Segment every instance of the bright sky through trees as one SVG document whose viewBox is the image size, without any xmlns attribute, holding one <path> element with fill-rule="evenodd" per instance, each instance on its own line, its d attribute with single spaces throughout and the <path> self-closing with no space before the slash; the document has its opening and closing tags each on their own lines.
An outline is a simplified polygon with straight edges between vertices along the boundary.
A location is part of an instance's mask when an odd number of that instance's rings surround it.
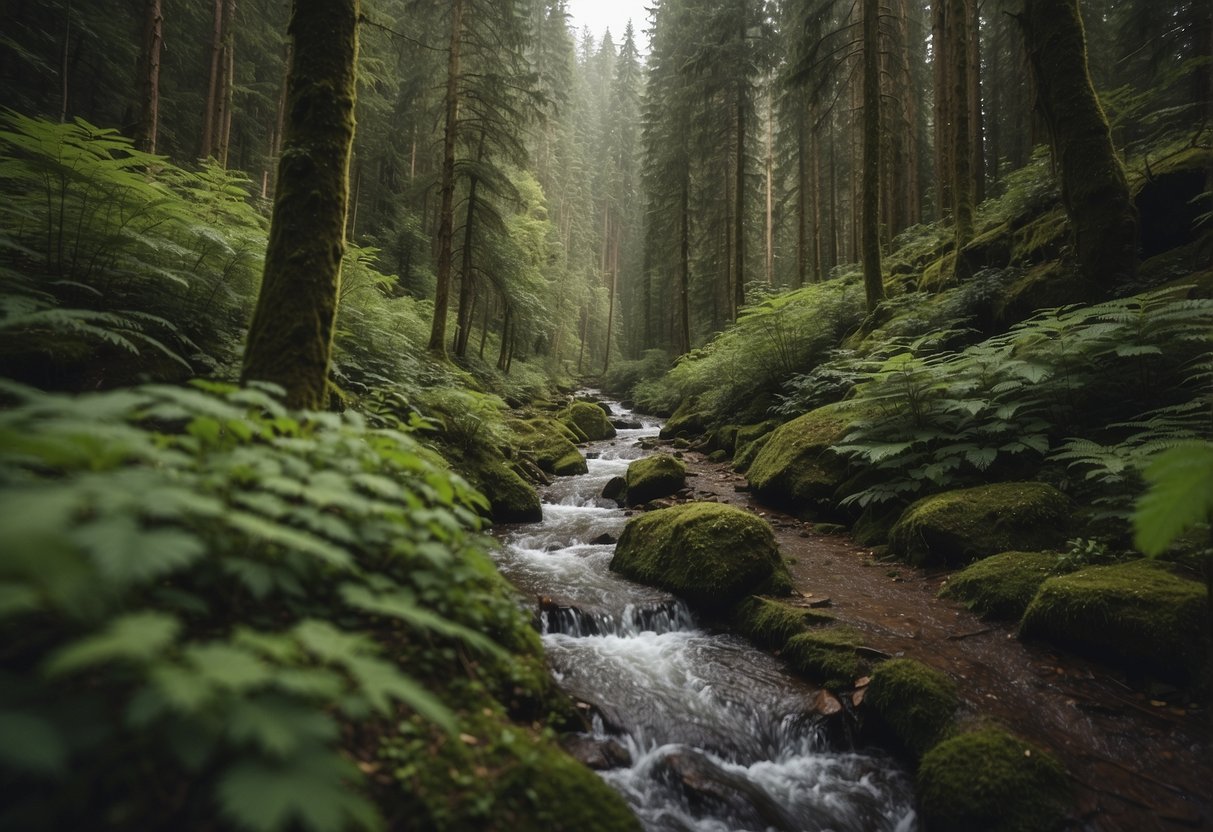
<svg viewBox="0 0 1213 832">
<path fill-rule="evenodd" d="M 648 25 L 646 5 L 652 5 L 651 0 L 569 0 L 568 9 L 570 16 L 570 24 L 579 35 L 583 27 L 589 27 L 596 38 L 600 38 L 607 27 L 611 31 L 613 40 L 618 47 L 629 18 L 632 22 L 635 30 L 638 50 L 643 54 L 648 53 L 648 39 L 644 32 Z"/>
</svg>

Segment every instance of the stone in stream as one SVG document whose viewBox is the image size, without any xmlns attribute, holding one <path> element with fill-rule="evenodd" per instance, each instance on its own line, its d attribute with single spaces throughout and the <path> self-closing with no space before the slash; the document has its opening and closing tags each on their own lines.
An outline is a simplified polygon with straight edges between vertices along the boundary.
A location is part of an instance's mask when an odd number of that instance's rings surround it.
<svg viewBox="0 0 1213 832">
<path fill-rule="evenodd" d="M 683 488 L 686 477 L 686 465 L 674 457 L 664 454 L 657 454 L 630 462 L 626 474 L 626 500 L 629 505 L 637 505 L 671 495 Z"/>
<path fill-rule="evenodd" d="M 610 479 L 605 486 L 601 494 L 602 497 L 609 500 L 622 501 L 627 488 L 627 483 L 625 477 L 617 476 Z"/>
<path fill-rule="evenodd" d="M 600 738 L 586 734 L 569 734 L 560 738 L 559 743 L 564 751 L 590 769 L 602 771 L 631 766 L 632 761 L 631 755 L 619 740 L 612 738 Z"/>
<path fill-rule="evenodd" d="M 892 739 L 892 746 L 906 751 L 917 760 L 950 732 L 960 702 L 956 685 L 949 676 L 912 659 L 892 659 L 878 665 L 869 679 L 867 693 L 862 701 L 867 703 L 863 728 L 878 739 Z"/>
<path fill-rule="evenodd" d="M 746 824 L 778 829 L 797 829 L 802 827 L 772 795 L 742 774 L 735 774 L 723 768 L 707 757 L 691 749 L 668 755 L 657 764 L 661 767 L 658 776 L 674 785 L 679 786 L 692 806 L 710 811 L 713 806 L 727 806 L 734 813 L 753 816 Z"/>
<path fill-rule="evenodd" d="M 605 411 L 597 405 L 585 402 L 575 402 L 560 414 L 561 420 L 567 424 L 574 427 L 590 441 L 596 441 L 610 439 L 616 437 L 616 430 L 611 424 Z"/>
<path fill-rule="evenodd" d="M 591 545 L 614 545 L 618 540 L 612 535 L 608 533 L 604 533 L 590 541 Z"/>
<path fill-rule="evenodd" d="M 515 437 L 519 448 L 533 456 L 538 467 L 545 473 L 560 476 L 583 474 L 589 471 L 585 460 L 575 446 L 580 437 L 561 421 L 544 417 L 508 420 L 507 425 Z"/>
<path fill-rule="evenodd" d="M 640 421 L 616 418 L 611 420 L 612 425 L 618 430 L 637 430 L 642 429 L 643 425 Z"/>
<path fill-rule="evenodd" d="M 712 611 L 723 611 L 752 593 L 787 595 L 791 592 L 791 581 L 770 528 L 763 520 L 727 505 L 697 502 L 656 510 L 630 520 L 619 540 L 610 569 L 634 580 L 664 589 L 682 597 L 693 606 Z"/>
</svg>

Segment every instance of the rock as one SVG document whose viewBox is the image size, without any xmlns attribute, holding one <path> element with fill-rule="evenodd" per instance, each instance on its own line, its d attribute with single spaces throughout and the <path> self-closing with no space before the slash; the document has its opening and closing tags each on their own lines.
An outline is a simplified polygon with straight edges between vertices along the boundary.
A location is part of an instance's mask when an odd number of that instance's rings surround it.
<svg viewBox="0 0 1213 832">
<path fill-rule="evenodd" d="M 879 664 L 872 674 L 864 701 L 874 724 L 865 723 L 865 728 L 875 728 L 879 734 L 891 736 L 899 747 L 907 750 L 914 759 L 918 759 L 943 738 L 951 727 L 959 702 L 956 685 L 948 676 L 912 659 L 893 659 Z"/>
<path fill-rule="evenodd" d="M 839 524 L 827 523 L 818 523 L 813 526 L 814 531 L 826 536 L 838 536 L 845 535 L 848 531 L 847 527 Z"/>
<path fill-rule="evenodd" d="M 1037 482 L 1002 483 L 946 492 L 921 499 L 908 508 L 890 531 L 889 540 L 891 551 L 915 565 L 960 567 L 980 558 L 1011 550 L 1036 551 L 1060 546 L 1064 542 L 1071 520 L 1072 508 L 1068 498 L 1052 486 Z"/>
<path fill-rule="evenodd" d="M 489 516 L 493 523 L 516 523 L 537 522 L 542 520 L 542 509 L 538 493 L 503 459 L 474 456 L 460 460 L 457 468 L 473 486 L 483 493 L 490 503 Z"/>
<path fill-rule="evenodd" d="M 812 707 L 815 712 L 826 717 L 834 716 L 843 713 L 844 707 L 841 701 L 828 691 L 823 689 L 818 691 L 815 695 Z"/>
<path fill-rule="evenodd" d="M 985 617 L 998 619 L 1019 620 L 1039 589 L 1050 576 L 1057 563 L 1057 556 L 1051 553 L 1031 552 L 1006 552 L 977 561 L 951 577 L 939 593 L 940 597 L 960 601 L 971 610 Z"/>
<path fill-rule="evenodd" d="M 844 459 L 833 451 L 833 446 L 842 440 L 855 418 L 853 405 L 838 403 L 810 412 L 774 430 L 748 468 L 747 478 L 755 493 L 766 502 L 791 509 L 799 513 L 807 510 L 815 514 L 831 516 L 835 509 L 834 496 L 839 484 L 846 479 L 847 465 Z"/>
<path fill-rule="evenodd" d="M 860 655 L 861 635 L 849 627 L 835 626 L 801 633 L 789 639 L 783 649 L 783 657 L 795 671 L 829 689 L 837 690 L 849 688 L 853 680 L 867 674 L 870 664 Z"/>
<path fill-rule="evenodd" d="M 734 442 L 731 450 L 734 458 L 739 458 L 744 455 L 754 442 L 768 435 L 781 424 L 779 420 L 773 419 L 756 424 L 739 426 L 734 435 Z"/>
<path fill-rule="evenodd" d="M 576 434 L 560 421 L 544 417 L 508 420 L 507 425 L 515 437 L 519 448 L 533 456 L 538 467 L 547 474 L 565 476 L 586 473 L 588 469 L 586 462 L 574 444 L 578 439 Z"/>
<path fill-rule="evenodd" d="M 611 424 L 618 430 L 638 430 L 643 427 L 642 423 L 634 420 L 620 419 L 611 419 Z"/>
<path fill-rule="evenodd" d="M 686 439 L 682 437 L 674 439 L 673 446 L 678 449 L 683 450 L 691 449 L 691 443 Z"/>
<path fill-rule="evenodd" d="M 596 771 L 601 771 L 631 766 L 632 761 L 631 755 L 619 740 L 612 738 L 600 738 L 585 734 L 569 734 L 560 738 L 559 743 L 564 751 L 587 767 Z"/>
<path fill-rule="evenodd" d="M 597 441 L 615 438 L 616 430 L 611 424 L 605 412 L 598 405 L 579 401 L 572 404 L 561 413 L 561 419 L 565 424 L 573 426 L 585 436 L 588 441 Z"/>
<path fill-rule="evenodd" d="M 702 435 L 706 429 L 703 414 L 698 411 L 699 402 L 697 397 L 690 397 L 682 402 L 678 408 L 661 429 L 659 435 L 663 439 L 672 439 L 678 437 L 687 438 Z"/>
<path fill-rule="evenodd" d="M 685 486 L 686 468 L 684 463 L 667 454 L 657 454 L 631 462 L 626 473 L 626 500 L 631 505 L 637 505 L 674 494 Z"/>
<path fill-rule="evenodd" d="M 691 503 L 654 511 L 629 521 L 619 541 L 610 568 L 626 577 L 673 592 L 696 607 L 710 611 L 723 611 L 751 593 L 790 594 L 791 582 L 769 526 L 762 520 L 732 507 L 713 503 Z"/>
<path fill-rule="evenodd" d="M 719 450 L 712 451 L 708 456 L 708 460 L 713 463 L 722 463 L 728 460 L 729 456 L 727 451 L 717 449 Z"/>
<path fill-rule="evenodd" d="M 741 818 L 738 828 L 797 829 L 801 826 L 771 794 L 743 774 L 734 773 L 693 749 L 667 755 L 657 763 L 664 771 L 659 770 L 659 776 L 681 787 L 691 805 L 708 814 L 714 806 L 727 806 L 726 815 Z"/>
<path fill-rule="evenodd" d="M 730 622 L 734 628 L 756 645 L 765 649 L 782 649 L 789 639 L 808 630 L 813 626 L 833 622 L 833 616 L 816 612 L 784 602 L 757 596 L 750 596 L 735 606 L 730 617 Z"/>
<path fill-rule="evenodd" d="M 588 452 L 584 454 L 584 458 L 588 461 L 598 459 L 602 456 L 600 452 Z"/>
<path fill-rule="evenodd" d="M 610 500 L 621 501 L 626 493 L 627 489 L 627 483 L 624 477 L 617 476 L 610 479 L 604 487 L 601 496 L 606 499 Z"/>
<path fill-rule="evenodd" d="M 919 767 L 917 781 L 919 802 L 925 827 L 935 832 L 1048 832 L 1064 827 L 1070 800 L 1066 771 L 1051 756 L 999 728 L 986 728 L 943 741 L 925 754 Z"/>
<path fill-rule="evenodd" d="M 1023 637 L 1044 639 L 1063 647 L 1135 671 L 1148 671 L 1163 678 L 1181 682 L 1198 679 L 1208 670 L 1207 597 L 1202 583 L 1175 575 L 1165 563 L 1143 560 L 1111 566 L 1090 567 L 1045 581 L 1024 614 L 1020 630 Z"/>
</svg>

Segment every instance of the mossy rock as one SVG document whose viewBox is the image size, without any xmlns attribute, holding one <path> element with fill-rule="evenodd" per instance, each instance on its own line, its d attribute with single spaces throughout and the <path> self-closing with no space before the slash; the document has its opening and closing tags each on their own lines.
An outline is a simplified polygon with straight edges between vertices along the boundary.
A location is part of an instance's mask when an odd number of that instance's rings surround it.
<svg viewBox="0 0 1213 832">
<path fill-rule="evenodd" d="M 873 673 L 864 701 L 878 721 L 913 758 L 918 759 L 946 736 L 952 725 L 955 713 L 960 704 L 956 684 L 945 674 L 912 659 L 892 659 L 879 664 Z"/>
<path fill-rule="evenodd" d="M 1048 754 L 998 728 L 987 728 L 946 739 L 923 756 L 917 776 L 919 802 L 925 826 L 934 832 L 1047 832 L 1059 829 L 1065 824 L 1070 801 L 1066 773 L 1062 766 Z"/>
<path fill-rule="evenodd" d="M 921 279 L 918 283 L 918 290 L 929 292 L 938 292 L 952 285 L 955 275 L 956 256 L 954 252 L 950 252 L 943 255 L 925 268 Z"/>
<path fill-rule="evenodd" d="M 782 423 L 776 419 L 771 419 L 759 423 L 739 426 L 735 433 L 733 446 L 729 449 L 735 458 L 746 453 L 751 445 L 757 440 L 768 435 Z"/>
<path fill-rule="evenodd" d="M 809 510 L 829 515 L 834 509 L 834 495 L 839 485 L 846 477 L 847 465 L 844 459 L 833 451 L 833 446 L 844 438 L 855 418 L 853 407 L 842 403 L 836 403 L 817 409 L 777 428 L 754 459 L 747 472 L 747 478 L 755 493 L 767 503 L 785 506 L 798 511 Z"/>
<path fill-rule="evenodd" d="M 914 565 L 960 567 L 980 558 L 1012 550 L 1043 550 L 1059 546 L 1064 542 L 1071 520 L 1072 508 L 1068 498 L 1052 486 L 1036 482 L 995 484 L 946 492 L 921 499 L 910 506 L 893 527 L 889 536 L 891 551 Z"/>
<path fill-rule="evenodd" d="M 529 484 L 503 459 L 491 459 L 479 456 L 463 459 L 457 467 L 470 483 L 488 499 L 490 505 L 489 518 L 495 523 L 517 523 L 538 522 L 542 520 L 541 501 L 535 489 Z"/>
<path fill-rule="evenodd" d="M 629 464 L 626 474 L 626 498 L 629 505 L 637 505 L 673 494 L 685 485 L 686 467 L 683 462 L 667 454 L 656 454 L 635 461 Z"/>
<path fill-rule="evenodd" d="M 1132 670 L 1144 670 L 1165 678 L 1183 682 L 1200 679 L 1208 671 L 1207 594 L 1202 583 L 1174 575 L 1167 564 L 1146 560 L 1115 565 L 1091 567 L 1045 581 L 1024 614 L 1020 631 L 1024 637 L 1044 639 L 1066 648 Z"/>
<path fill-rule="evenodd" d="M 758 646 L 767 649 L 781 649 L 789 639 L 808 630 L 813 626 L 832 623 L 834 619 L 831 615 L 817 610 L 799 607 L 773 599 L 756 596 L 750 596 L 739 603 L 731 613 L 730 622 L 737 631 Z"/>
<path fill-rule="evenodd" d="M 1040 309 L 1081 303 L 1085 304 L 1106 297 L 1106 289 L 1083 278 L 1071 265 L 1055 259 L 1050 259 L 1030 269 L 1012 283 L 995 301 L 992 313 L 994 325 L 1005 328 L 1027 319 Z"/>
<path fill-rule="evenodd" d="M 587 463 L 575 445 L 578 437 L 560 420 L 538 417 L 525 420 L 515 419 L 507 423 L 514 435 L 520 449 L 533 455 L 536 463 L 544 472 L 558 476 L 567 476 L 588 473 Z"/>
<path fill-rule="evenodd" d="M 747 444 L 735 453 L 733 463 L 734 470 L 743 474 L 747 472 L 759 454 L 770 440 L 772 435 L 773 431 L 762 435 Z"/>
<path fill-rule="evenodd" d="M 999 554 L 976 562 L 950 578 L 939 594 L 943 597 L 961 602 L 974 612 L 984 617 L 999 619 L 1016 620 L 1020 619 L 1039 589 L 1050 576 L 1057 563 L 1057 555 L 1049 553 L 1012 551 Z"/>
<path fill-rule="evenodd" d="M 610 421 L 605 411 L 596 404 L 578 401 L 573 403 L 561 413 L 561 420 L 570 426 L 574 426 L 589 441 L 597 441 L 615 438 L 616 430 Z"/>
<path fill-rule="evenodd" d="M 634 580 L 673 592 L 697 607 L 710 611 L 723 611 L 751 593 L 789 594 L 791 583 L 771 530 L 765 521 L 739 509 L 716 503 L 689 503 L 684 505 L 653 511 L 629 521 L 618 542 L 610 569 Z"/>
<path fill-rule="evenodd" d="M 728 454 L 732 453 L 735 446 L 739 425 L 732 424 L 722 426 L 712 431 L 708 436 L 703 449 L 707 452 L 724 451 Z"/>
<path fill-rule="evenodd" d="M 705 415 L 699 410 L 699 401 L 697 397 L 689 397 L 683 401 L 662 427 L 659 434 L 661 439 L 685 438 L 699 436 L 706 431 Z"/>
<path fill-rule="evenodd" d="M 858 652 L 862 645 L 861 635 L 851 628 L 836 626 L 823 629 L 811 630 L 792 636 L 783 647 L 782 656 L 796 672 L 831 689 L 847 689 L 853 686 L 855 681 L 869 672 L 871 664 Z"/>
</svg>

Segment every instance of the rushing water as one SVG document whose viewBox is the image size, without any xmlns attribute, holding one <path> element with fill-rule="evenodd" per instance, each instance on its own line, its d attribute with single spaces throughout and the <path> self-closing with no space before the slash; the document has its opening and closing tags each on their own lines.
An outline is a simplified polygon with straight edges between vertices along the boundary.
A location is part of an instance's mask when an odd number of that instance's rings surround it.
<svg viewBox="0 0 1213 832">
<path fill-rule="evenodd" d="M 628 800 L 646 828 L 658 832 L 732 832 L 736 830 L 908 832 L 917 828 L 911 790 L 905 774 L 886 756 L 830 749 L 809 707 L 815 689 L 787 675 L 779 662 L 734 636 L 705 630 L 683 603 L 668 594 L 628 582 L 608 571 L 614 545 L 593 543 L 604 535 L 617 539 L 627 521 L 622 509 L 598 496 L 611 477 L 623 475 L 629 462 L 646 454 L 637 442 L 657 434 L 659 422 L 630 414 L 612 402 L 616 417 L 642 422 L 641 430 L 620 430 L 617 439 L 589 447 L 589 474 L 560 479 L 546 491 L 543 522 L 514 530 L 499 555 L 502 571 L 525 592 L 554 599 L 555 606 L 542 614 L 545 646 L 555 675 L 564 690 L 596 707 L 595 734 L 598 739 L 616 738 L 630 753 L 631 764 L 602 774 Z"/>
</svg>

